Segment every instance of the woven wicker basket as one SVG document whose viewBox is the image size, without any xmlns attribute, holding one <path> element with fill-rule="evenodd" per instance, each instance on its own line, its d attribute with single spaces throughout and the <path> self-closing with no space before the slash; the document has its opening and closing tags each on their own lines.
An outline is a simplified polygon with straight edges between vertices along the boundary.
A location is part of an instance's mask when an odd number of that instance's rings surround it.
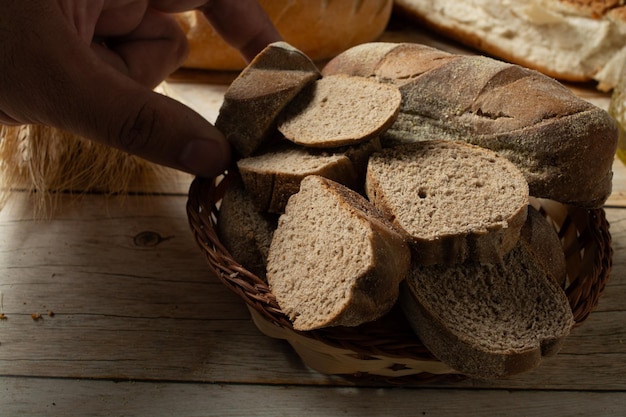
<svg viewBox="0 0 626 417">
<path fill-rule="evenodd" d="M 423 383 L 463 377 L 432 356 L 410 329 L 401 312 L 396 309 L 380 320 L 354 328 L 338 327 L 306 332 L 295 331 L 287 317 L 282 313 L 265 281 L 248 271 L 235 260 L 220 242 L 215 229 L 219 204 L 229 181 L 196 178 L 191 184 L 187 206 L 188 219 L 193 233 L 211 268 L 225 285 L 245 301 L 259 330 L 269 337 L 287 340 L 309 368 L 325 374 L 339 375 L 370 381 L 394 383 Z M 554 226 L 561 238 L 567 262 L 568 278 L 565 288 L 577 325 L 581 325 L 595 308 L 609 276 L 612 258 L 611 238 L 608 223 L 603 209 L 588 210 L 563 205 L 554 201 L 533 199 L 532 203 Z"/>
</svg>

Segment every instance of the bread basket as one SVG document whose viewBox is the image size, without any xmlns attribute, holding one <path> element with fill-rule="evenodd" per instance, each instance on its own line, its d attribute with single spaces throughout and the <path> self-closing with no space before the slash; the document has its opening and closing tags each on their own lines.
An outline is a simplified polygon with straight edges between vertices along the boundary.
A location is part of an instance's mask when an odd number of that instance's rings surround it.
<svg viewBox="0 0 626 417">
<path fill-rule="evenodd" d="M 234 259 L 220 242 L 216 232 L 216 224 L 220 201 L 229 182 L 228 174 L 215 180 L 198 178 L 191 183 L 187 205 L 188 220 L 193 234 L 211 269 L 223 283 L 246 303 L 257 328 L 268 337 L 287 340 L 308 367 L 325 374 L 343 376 L 362 380 L 392 383 L 426 383 L 463 377 L 434 357 L 413 333 L 399 311 L 394 310 L 380 320 L 354 328 L 338 327 L 306 332 L 295 331 L 287 317 L 282 313 L 265 281 L 248 271 Z M 532 203 L 554 226 L 561 238 L 567 263 L 568 281 L 565 288 L 577 325 L 581 325 L 595 308 L 609 276 L 613 254 L 609 226 L 603 209 L 590 210 L 568 206 L 549 200 L 532 199 Z"/>
</svg>

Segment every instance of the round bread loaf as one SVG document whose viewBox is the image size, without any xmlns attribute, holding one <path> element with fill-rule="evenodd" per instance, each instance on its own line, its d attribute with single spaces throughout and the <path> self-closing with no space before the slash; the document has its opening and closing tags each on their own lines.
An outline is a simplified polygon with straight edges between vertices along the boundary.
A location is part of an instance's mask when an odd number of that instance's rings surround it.
<svg viewBox="0 0 626 417">
<path fill-rule="evenodd" d="M 375 40 L 384 30 L 389 20 L 393 4 L 393 0 L 346 0 L 338 1 L 316 0 L 260 0 L 259 2 L 276 26 L 284 40 L 303 52 L 315 61 L 322 61 L 330 58 L 354 45 Z M 183 66 L 189 68 L 217 70 L 239 70 L 244 68 L 246 63 L 237 50 L 231 47 L 223 41 L 199 11 L 192 11 L 178 14 L 177 18 L 189 41 L 189 55 Z"/>
</svg>

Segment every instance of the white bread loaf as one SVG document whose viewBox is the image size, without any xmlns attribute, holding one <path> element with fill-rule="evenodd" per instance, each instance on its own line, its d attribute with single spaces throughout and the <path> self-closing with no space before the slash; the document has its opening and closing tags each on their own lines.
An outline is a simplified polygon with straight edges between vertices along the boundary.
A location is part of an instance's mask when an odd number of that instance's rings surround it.
<svg viewBox="0 0 626 417">
<path fill-rule="evenodd" d="M 552 199 L 562 203 L 588 207 L 600 207 L 611 194 L 612 166 L 617 143 L 617 126 L 607 112 L 578 97 L 557 81 L 538 72 L 485 57 L 453 55 L 417 44 L 370 43 L 355 47 L 341 54 L 329 62 L 322 71 L 323 76 L 342 73 L 371 77 L 398 85 L 402 94 L 402 106 L 396 122 L 381 137 L 382 143 L 432 139 L 446 139 L 464 141 L 493 150 L 513 162 L 526 176 L 532 196 Z"/>
<path fill-rule="evenodd" d="M 550 76 L 566 81 L 597 81 L 599 90 L 608 90 L 616 85 L 622 63 L 626 57 L 626 7 L 622 0 L 511 0 L 504 2 L 496 0 L 442 0 L 435 2 L 427 0 L 395 0 L 396 9 L 417 22 L 421 26 L 427 26 L 437 32 L 453 38 L 467 45 L 505 60 L 538 70 Z"/>
<path fill-rule="evenodd" d="M 308 175 L 319 175 L 333 180 L 354 189 L 360 189 L 364 178 L 369 155 L 380 148 L 378 137 L 358 145 L 350 147 L 345 147 L 322 151 L 295 145 L 289 142 L 268 150 L 261 154 L 238 160 L 237 167 L 246 189 L 258 210 L 273 213 L 282 213 L 290 196 L 298 192 L 301 180 Z"/>
<path fill-rule="evenodd" d="M 402 308 L 410 324 L 426 347 L 440 360 L 463 374 L 478 378 L 501 378 L 527 371 L 539 365 L 542 357 L 556 354 L 575 323 L 568 299 L 554 277 L 543 267 L 541 249 L 522 238 L 514 249 L 506 255 L 501 263 L 485 264 L 470 261 L 459 265 L 414 266 L 402 286 L 400 298 Z M 547 244 L 555 242 L 553 238 L 555 231 L 537 212 L 538 218 L 533 214 L 528 217 L 536 221 L 543 220 L 543 224 L 529 225 L 539 240 L 544 232 Z M 557 239 L 555 250 L 562 250 Z"/>
<path fill-rule="evenodd" d="M 317 0 L 259 0 L 260 4 L 275 25 L 284 40 L 303 52 L 313 60 L 317 62 L 326 60 L 355 45 L 375 40 L 382 34 L 389 20 L 393 4 L 393 0 L 343 0 L 339 1 Z M 197 11 L 180 13 L 177 18 L 187 37 L 189 45 L 189 54 L 183 66 L 188 68 L 216 70 L 241 70 L 247 65 L 237 50 L 226 44 L 213 29 L 201 12 Z"/>
<path fill-rule="evenodd" d="M 342 75 L 332 75 L 322 78 L 308 85 L 285 107 L 278 120 L 278 129 L 286 139 L 303 146 L 321 148 L 332 148 L 357 144 L 380 134 L 390 127 L 397 117 L 401 102 L 401 94 L 397 87 L 366 78 Z"/>
<path fill-rule="evenodd" d="M 460 263 L 470 259 L 482 262 L 497 262 L 517 244 L 522 226 L 526 222 L 528 201 L 528 186 L 522 174 L 511 162 L 489 150 L 460 142 L 435 140 L 416 142 L 386 149 L 371 156 L 367 170 L 365 188 L 369 200 L 392 220 L 397 229 L 401 231 L 413 247 L 413 262 L 421 264 L 451 264 Z"/>
<path fill-rule="evenodd" d="M 308 176 L 302 181 L 300 191 L 291 197 L 275 231 L 270 248 L 267 269 L 267 277 L 270 288 L 282 311 L 292 320 L 295 330 L 310 330 L 331 326 L 354 326 L 377 319 L 390 310 L 397 300 L 400 282 L 405 278 L 410 262 L 410 252 L 405 242 L 375 207 L 357 193 L 333 181 L 317 176 Z"/>
</svg>

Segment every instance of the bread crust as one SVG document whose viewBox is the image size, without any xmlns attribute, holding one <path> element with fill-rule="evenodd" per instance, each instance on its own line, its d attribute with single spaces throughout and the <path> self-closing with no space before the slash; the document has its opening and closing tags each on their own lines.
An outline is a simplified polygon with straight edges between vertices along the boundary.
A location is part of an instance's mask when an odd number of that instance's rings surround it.
<svg viewBox="0 0 626 417">
<path fill-rule="evenodd" d="M 323 61 L 330 58 L 354 45 L 375 40 L 384 30 L 390 17 L 393 4 L 393 0 L 343 0 L 339 1 L 317 0 L 260 0 L 259 2 L 277 28 L 284 40 L 301 50 L 315 61 Z M 188 68 L 201 69 L 238 71 L 245 67 L 246 63 L 237 50 L 226 44 L 215 32 L 199 10 L 177 14 L 177 20 L 187 35 L 189 46 L 189 54 L 183 66 Z"/>
</svg>

